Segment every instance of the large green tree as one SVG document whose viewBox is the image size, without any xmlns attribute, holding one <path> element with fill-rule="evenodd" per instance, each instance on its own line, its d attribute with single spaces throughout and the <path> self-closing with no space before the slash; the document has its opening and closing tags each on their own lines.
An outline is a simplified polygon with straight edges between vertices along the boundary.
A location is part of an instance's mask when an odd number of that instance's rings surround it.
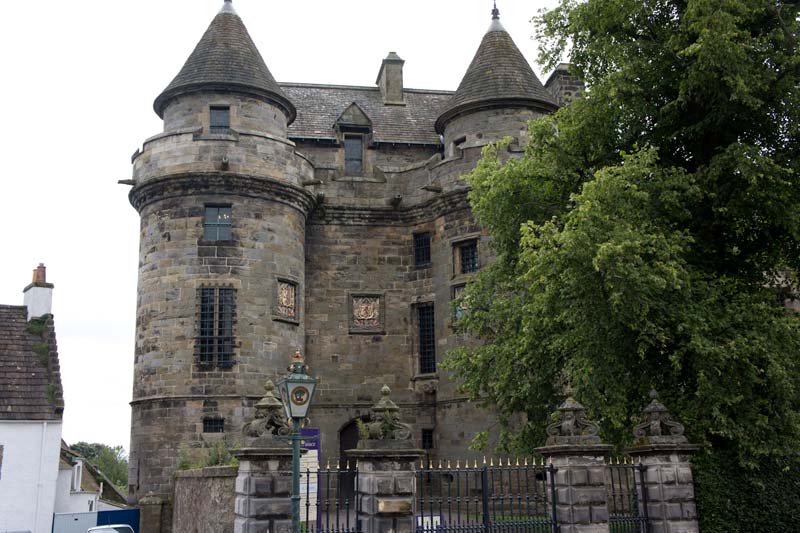
<svg viewBox="0 0 800 533">
<path fill-rule="evenodd" d="M 128 472 L 128 462 L 126 453 L 122 446 L 110 446 L 99 443 L 89 443 L 82 441 L 70 446 L 71 449 L 78 453 L 103 473 L 116 487 L 124 492 L 127 490 Z"/>
<path fill-rule="evenodd" d="M 706 531 L 750 531 L 737 513 L 757 513 L 766 507 L 781 520 L 798 519 L 799 500 L 784 505 L 746 502 L 748 495 L 800 497 L 797 480 L 800 434 L 800 317 L 784 307 L 800 268 L 800 55 L 798 51 L 798 0 L 564 0 L 535 19 L 544 65 L 552 68 L 568 47 L 575 73 L 587 81 L 586 97 L 531 125 L 531 142 L 523 158 L 502 164 L 503 145 L 488 148 L 477 169 L 467 176 L 475 216 L 492 234 L 497 261 L 477 276 L 466 292 L 470 310 L 460 325 L 481 339 L 480 345 L 455 351 L 448 362 L 472 396 L 497 407 L 502 414 L 525 413 L 527 422 L 505 432 L 502 445 L 526 451 L 541 443 L 545 424 L 568 382 L 602 426 L 608 441 L 621 445 L 630 441 L 631 416 L 640 410 L 653 386 L 704 451 L 697 463 L 701 517 Z"/>
</svg>

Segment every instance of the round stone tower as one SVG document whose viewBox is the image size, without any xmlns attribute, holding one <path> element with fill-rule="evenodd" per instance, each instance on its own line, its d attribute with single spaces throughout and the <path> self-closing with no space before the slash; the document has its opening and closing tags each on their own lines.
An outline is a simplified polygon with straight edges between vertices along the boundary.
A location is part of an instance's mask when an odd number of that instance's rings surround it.
<svg viewBox="0 0 800 533">
<path fill-rule="evenodd" d="M 528 121 L 556 111 L 558 106 L 553 96 L 545 89 L 512 39 L 499 20 L 499 10 L 495 7 L 492 13 L 492 22 L 457 90 L 437 119 L 435 126 L 438 133 L 444 136 L 445 157 L 452 156 L 459 149 L 485 145 L 508 136 L 514 137 L 522 143 L 527 135 Z"/>
<path fill-rule="evenodd" d="M 131 202 L 141 216 L 141 222 L 129 488 L 134 501 L 144 494 L 169 495 L 172 475 L 180 460 L 199 461 L 209 447 L 223 438 L 233 446 L 266 380 L 284 372 L 289 354 L 305 348 L 303 323 L 305 264 L 305 223 L 314 199 L 300 184 L 314 177 L 311 163 L 295 154 L 293 143 L 286 138 L 287 126 L 295 119 L 295 108 L 273 78 L 230 0 L 226 1 L 178 75 L 154 101 L 155 112 L 164 119 L 164 131 L 145 141 L 143 149 L 134 155 Z"/>
</svg>

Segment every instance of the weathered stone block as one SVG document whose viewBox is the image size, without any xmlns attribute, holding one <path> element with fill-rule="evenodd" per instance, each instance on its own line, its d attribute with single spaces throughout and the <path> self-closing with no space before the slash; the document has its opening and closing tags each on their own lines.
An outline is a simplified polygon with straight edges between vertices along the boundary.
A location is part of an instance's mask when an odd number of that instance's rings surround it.
<svg viewBox="0 0 800 533">
<path fill-rule="evenodd" d="M 682 505 L 679 503 L 666 503 L 665 506 L 665 518 L 668 520 L 679 520 L 683 518 L 683 514 Z"/>
<path fill-rule="evenodd" d="M 572 522 L 575 524 L 587 524 L 591 523 L 591 513 L 590 507 L 586 506 L 574 506 L 572 510 Z"/>
<path fill-rule="evenodd" d="M 678 483 L 685 484 L 689 484 L 693 483 L 693 477 L 691 468 L 687 467 L 678 467 L 678 476 L 677 474 Z"/>
<path fill-rule="evenodd" d="M 571 470 L 571 482 L 572 486 L 578 486 L 587 485 L 589 481 L 589 472 L 585 469 L 580 468 L 576 468 Z"/>
<path fill-rule="evenodd" d="M 605 466 L 601 467 L 593 467 L 588 469 L 589 477 L 589 483 L 593 485 L 604 485 L 606 477 L 605 472 Z"/>
<path fill-rule="evenodd" d="M 394 493 L 394 483 L 392 477 L 381 477 L 376 479 L 375 480 L 376 494 L 385 495 Z"/>
<path fill-rule="evenodd" d="M 273 520 L 274 533 L 292 533 L 292 522 L 291 518 L 286 520 Z"/>
<path fill-rule="evenodd" d="M 292 481 L 290 476 L 285 474 L 280 476 L 273 479 L 273 492 L 275 496 L 288 495 L 290 496 L 292 492 Z"/>
<path fill-rule="evenodd" d="M 667 502 L 682 501 L 689 501 L 693 499 L 693 491 L 691 487 L 681 486 L 676 486 L 672 487 L 663 487 L 663 500 Z"/>
<path fill-rule="evenodd" d="M 408 514 L 412 512 L 413 506 L 413 499 L 406 497 L 394 497 L 392 498 L 378 498 L 377 502 L 378 506 L 378 513 L 383 514 Z"/>
<path fill-rule="evenodd" d="M 254 519 L 236 518 L 234 524 L 234 533 L 272 533 L 270 527 L 270 520 L 258 520 Z"/>
<path fill-rule="evenodd" d="M 250 516 L 257 518 L 270 518 L 287 516 L 291 516 L 292 509 L 291 506 L 291 500 L 287 498 L 254 498 L 250 498 L 249 507 Z"/>
<path fill-rule="evenodd" d="M 273 479 L 271 476 L 257 476 L 252 479 L 250 485 L 251 492 L 249 493 L 258 496 L 268 496 L 272 495 Z"/>
<path fill-rule="evenodd" d="M 415 490 L 415 478 L 412 473 L 406 476 L 400 476 L 396 477 L 395 482 L 395 493 L 399 495 L 408 494 L 413 494 Z"/>
<path fill-rule="evenodd" d="M 600 523 L 607 522 L 609 518 L 609 511 L 607 505 L 591 505 L 592 521 L 594 523 Z"/>
</svg>

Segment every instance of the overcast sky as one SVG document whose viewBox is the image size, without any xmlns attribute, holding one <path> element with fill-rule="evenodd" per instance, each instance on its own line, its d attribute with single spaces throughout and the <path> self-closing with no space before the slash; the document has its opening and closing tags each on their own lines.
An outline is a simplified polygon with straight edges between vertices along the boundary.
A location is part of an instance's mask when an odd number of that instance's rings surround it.
<svg viewBox="0 0 800 533">
<path fill-rule="evenodd" d="M 138 216 L 127 200 L 128 187 L 116 183 L 131 176 L 130 157 L 146 138 L 160 132 L 163 126 L 151 108 L 154 99 L 176 75 L 221 5 L 223 0 L 128 0 L 96 1 L 31 0 L 8 4 L 0 21 L 0 98 L 5 123 L 0 128 L 0 193 L 4 244 L 0 262 L 0 304 L 22 304 L 22 289 L 30 282 L 32 269 L 40 262 L 47 264 L 49 281 L 55 284 L 53 303 L 65 400 L 63 437 L 69 444 L 82 440 L 129 447 L 138 249 Z M 490 23 L 491 0 L 282 0 L 234 0 L 234 5 L 277 81 L 373 86 L 383 57 L 395 50 L 404 60 L 405 87 L 455 90 Z M 501 21 L 540 77 L 545 75 L 535 63 L 537 49 L 530 20 L 540 8 L 555 6 L 557 0 L 500 0 Z"/>
</svg>

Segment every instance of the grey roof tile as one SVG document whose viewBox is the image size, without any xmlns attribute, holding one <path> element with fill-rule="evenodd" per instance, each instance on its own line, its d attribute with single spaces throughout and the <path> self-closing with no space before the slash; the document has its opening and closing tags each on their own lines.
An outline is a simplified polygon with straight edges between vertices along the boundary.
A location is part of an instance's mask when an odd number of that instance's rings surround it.
<svg viewBox="0 0 800 533">
<path fill-rule="evenodd" d="M 154 108 L 157 114 L 163 117 L 163 111 L 169 101 L 178 95 L 193 91 L 214 89 L 241 92 L 267 98 L 282 107 L 287 115 L 289 122 L 293 120 L 295 111 L 294 107 L 280 89 L 251 38 L 241 18 L 227 4 L 215 17 L 179 73 L 163 92 L 155 99 Z"/>
<path fill-rule="evenodd" d="M 44 332 L 41 336 L 32 334 L 27 331 L 27 308 L 23 306 L 14 306 L 0 305 L 0 420 L 61 420 L 64 406 L 54 327 L 52 317 L 46 319 Z M 49 349 L 45 365 L 35 350 L 35 344 L 46 343 Z"/>
<path fill-rule="evenodd" d="M 433 125 L 440 111 L 453 94 L 451 91 L 436 91 L 409 89 L 404 90 L 405 105 L 385 105 L 379 88 L 291 83 L 280 83 L 282 90 L 297 107 L 297 118 L 288 130 L 288 137 L 296 138 L 333 140 L 337 137 L 334 127 L 338 118 L 352 103 L 356 103 L 371 120 L 373 129 L 373 140 L 377 142 L 415 143 L 436 145 L 441 143 Z"/>
<path fill-rule="evenodd" d="M 510 104 L 538 106 L 554 110 L 558 107 L 552 95 L 545 89 L 516 45 L 511 37 L 498 20 L 494 20 L 489 30 L 485 35 L 467 71 L 454 95 L 443 108 L 436 122 L 436 129 L 441 132 L 448 121 L 463 112 L 494 104 Z"/>
</svg>

